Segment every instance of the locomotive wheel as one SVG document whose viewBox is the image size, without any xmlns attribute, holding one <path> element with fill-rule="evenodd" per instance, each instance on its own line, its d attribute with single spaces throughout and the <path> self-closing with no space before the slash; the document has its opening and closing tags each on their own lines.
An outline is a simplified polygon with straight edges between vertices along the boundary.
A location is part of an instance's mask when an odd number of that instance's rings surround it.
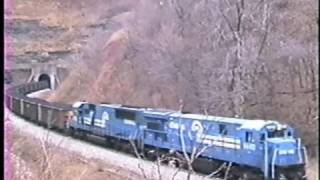
<svg viewBox="0 0 320 180">
<path fill-rule="evenodd" d="M 156 156 L 154 153 L 156 153 L 152 151 L 154 150 L 149 151 L 151 150 L 146 150 L 148 151 L 144 154 L 146 154 L 146 158 L 151 161 L 155 161 L 157 157 Z"/>
</svg>

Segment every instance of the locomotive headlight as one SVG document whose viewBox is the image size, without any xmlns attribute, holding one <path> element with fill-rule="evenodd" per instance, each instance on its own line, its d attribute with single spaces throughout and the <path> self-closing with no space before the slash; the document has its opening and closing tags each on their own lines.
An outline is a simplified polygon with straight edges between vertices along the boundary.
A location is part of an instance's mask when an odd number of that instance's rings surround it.
<svg viewBox="0 0 320 180">
<path fill-rule="evenodd" d="M 289 151 L 288 149 L 288 154 L 294 154 L 295 152 L 295 150 L 294 149 L 290 149 Z"/>
<path fill-rule="evenodd" d="M 287 154 L 287 150 L 280 150 L 279 153 L 279 155 L 286 155 Z"/>
<path fill-rule="evenodd" d="M 281 155 L 294 154 L 295 152 L 295 150 L 294 149 L 290 149 L 288 150 L 281 150 L 279 151 L 279 155 Z"/>
</svg>

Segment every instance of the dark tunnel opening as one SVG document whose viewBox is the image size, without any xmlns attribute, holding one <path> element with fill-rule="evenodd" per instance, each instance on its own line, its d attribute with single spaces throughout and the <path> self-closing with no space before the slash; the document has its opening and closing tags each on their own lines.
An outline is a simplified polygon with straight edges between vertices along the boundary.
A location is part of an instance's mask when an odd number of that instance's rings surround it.
<svg viewBox="0 0 320 180">
<path fill-rule="evenodd" d="M 41 74 L 39 77 L 38 81 L 40 82 L 41 81 L 46 81 L 48 84 L 49 88 L 51 88 L 51 84 L 50 81 L 51 83 L 50 76 L 46 74 Z"/>
</svg>

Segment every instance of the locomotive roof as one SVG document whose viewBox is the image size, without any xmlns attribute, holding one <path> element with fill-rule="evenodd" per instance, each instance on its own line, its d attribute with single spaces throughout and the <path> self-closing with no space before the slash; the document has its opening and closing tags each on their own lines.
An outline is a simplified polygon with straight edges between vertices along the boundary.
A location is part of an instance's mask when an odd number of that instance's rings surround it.
<svg viewBox="0 0 320 180">
<path fill-rule="evenodd" d="M 117 108 L 121 107 L 121 104 L 100 104 L 100 106 L 108 107 L 113 108 Z"/>
<path fill-rule="evenodd" d="M 117 109 L 127 110 L 136 111 L 140 111 L 143 109 L 141 108 L 137 108 L 129 106 L 124 106 L 120 104 L 100 104 L 100 106 L 112 108 Z"/>
<path fill-rule="evenodd" d="M 235 124 L 239 125 L 240 127 L 238 128 L 243 129 L 245 129 L 260 130 L 267 125 L 271 124 L 275 124 L 278 126 L 282 126 L 279 122 L 268 120 L 251 120 L 247 119 L 231 118 L 227 117 L 209 116 L 197 114 L 184 114 L 177 112 L 169 115 L 171 116 L 169 117 L 178 117 L 197 120 L 213 121 L 222 123 Z"/>
<path fill-rule="evenodd" d="M 160 109 L 146 108 L 144 112 L 148 114 L 155 115 L 162 115 L 166 116 L 175 112 L 176 111 L 171 110 L 163 109 L 158 108 Z"/>
<path fill-rule="evenodd" d="M 276 121 L 266 120 L 246 120 L 246 122 L 239 128 L 244 129 L 252 129 L 259 130 L 266 126 L 267 125 L 275 124 L 278 127 L 283 128 L 281 127 L 286 127 L 286 126 Z"/>
<path fill-rule="evenodd" d="M 284 127 L 280 123 L 276 121 L 266 120 L 254 120 L 235 118 L 225 117 L 213 116 L 209 115 L 193 114 L 187 113 L 187 114 L 179 112 L 172 110 L 165 109 L 143 108 L 134 108 L 123 106 L 120 104 L 99 104 L 102 106 L 113 108 L 129 109 L 134 110 L 141 110 L 145 113 L 151 115 L 162 116 L 166 116 L 178 118 L 182 118 L 195 120 L 212 121 L 216 122 L 221 123 L 235 124 L 239 126 L 240 129 L 248 129 L 255 130 L 259 131 L 260 130 L 267 125 L 274 124 L 278 126 L 279 127 Z"/>
<path fill-rule="evenodd" d="M 75 108 L 79 108 L 81 105 L 87 103 L 85 102 L 80 101 L 73 103 L 72 107 Z"/>
</svg>

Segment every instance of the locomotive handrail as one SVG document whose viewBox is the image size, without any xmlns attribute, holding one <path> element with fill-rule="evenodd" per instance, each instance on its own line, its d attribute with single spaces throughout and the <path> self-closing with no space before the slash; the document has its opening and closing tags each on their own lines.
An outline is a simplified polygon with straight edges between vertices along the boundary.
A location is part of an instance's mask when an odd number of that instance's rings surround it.
<svg viewBox="0 0 320 180">
<path fill-rule="evenodd" d="M 266 140 L 264 143 L 264 176 L 267 177 L 269 176 L 269 160 L 268 155 L 269 157 L 268 152 L 268 144 Z"/>
<path fill-rule="evenodd" d="M 297 142 L 298 146 L 297 149 L 300 150 L 301 148 L 301 139 L 299 138 L 297 139 L 298 143 Z M 298 155 L 300 163 L 304 162 L 302 160 L 302 158 L 301 153 L 299 150 Z"/>
<path fill-rule="evenodd" d="M 306 147 L 305 146 L 301 149 L 303 149 L 304 155 L 305 159 L 304 157 L 305 161 L 306 162 L 304 162 L 307 167 L 308 165 L 308 157 Z"/>
<path fill-rule="evenodd" d="M 161 133 L 167 133 L 165 131 L 157 130 L 149 129 L 145 129 L 143 130 L 152 132 Z"/>
<path fill-rule="evenodd" d="M 272 158 L 271 167 L 271 176 L 273 180 L 275 177 L 275 164 L 276 158 L 278 154 L 279 149 L 278 151 L 277 147 L 274 151 Z"/>
</svg>

